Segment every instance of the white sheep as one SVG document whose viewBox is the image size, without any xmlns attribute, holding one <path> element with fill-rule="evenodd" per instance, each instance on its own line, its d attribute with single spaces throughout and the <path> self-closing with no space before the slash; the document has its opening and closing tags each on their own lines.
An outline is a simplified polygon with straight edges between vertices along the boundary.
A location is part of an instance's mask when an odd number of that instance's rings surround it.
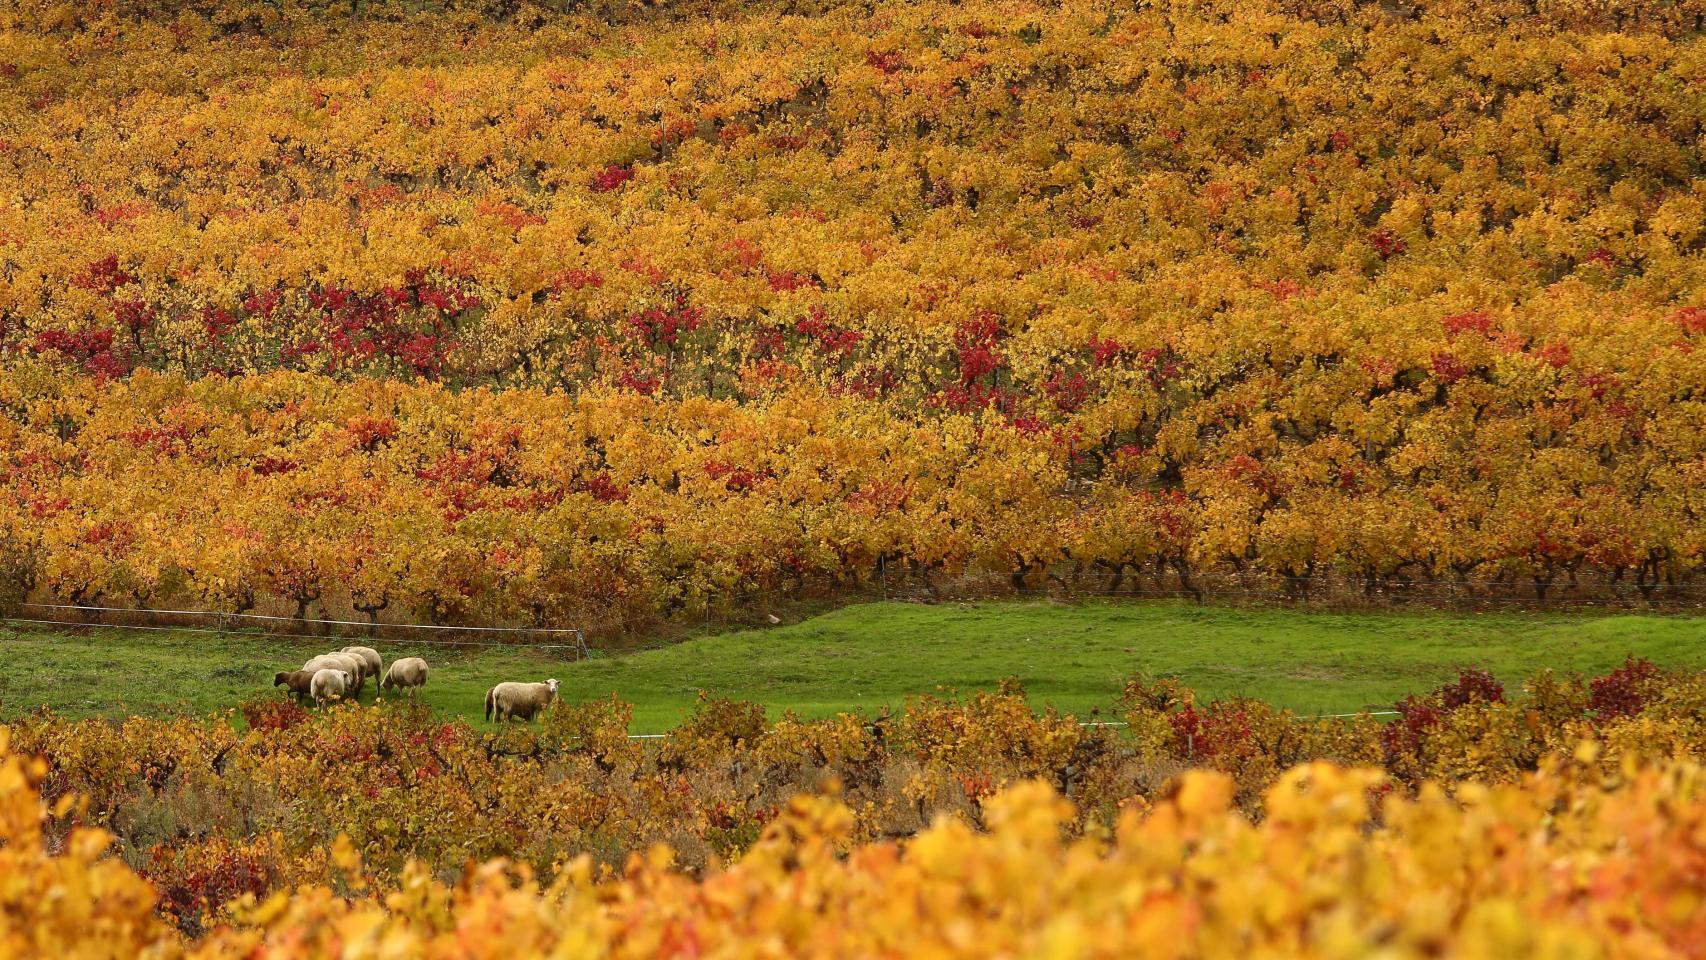
<svg viewBox="0 0 1706 960">
<path fill-rule="evenodd" d="M 488 690 L 485 697 L 485 720 L 517 718 L 528 721 L 556 697 L 559 681 L 553 678 L 541 683 L 504 682 Z"/>
<path fill-rule="evenodd" d="M 335 698 L 341 699 L 349 687 L 353 685 L 354 679 L 349 671 L 327 667 L 316 671 L 311 682 L 311 692 L 316 705 L 322 705 Z"/>
<path fill-rule="evenodd" d="M 388 690 L 395 687 L 406 688 L 418 688 L 426 685 L 428 674 L 428 666 L 424 659 L 417 657 L 406 657 L 394 661 L 380 682 L 380 688 Z"/>
<path fill-rule="evenodd" d="M 360 683 L 372 675 L 365 658 L 357 654 L 341 651 L 334 651 L 325 655 L 334 658 L 341 658 L 350 665 L 351 671 L 354 675 L 357 682 Z"/>
<path fill-rule="evenodd" d="M 338 653 L 330 653 L 316 656 L 305 663 L 303 670 L 314 671 L 327 668 L 347 671 L 351 676 L 351 688 L 349 692 L 352 697 L 359 697 L 364 684 L 366 673 L 366 665 L 362 658 L 350 654 Z"/>
<path fill-rule="evenodd" d="M 351 674 L 353 685 L 351 692 L 351 697 L 359 697 L 363 690 L 369 675 L 366 662 L 359 655 L 338 653 L 331 656 L 343 658 L 346 664 L 345 669 Z"/>
<path fill-rule="evenodd" d="M 366 678 L 379 678 L 383 672 L 383 663 L 380 654 L 372 648 L 364 646 L 346 646 L 340 652 L 358 657 L 363 661 Z"/>
</svg>

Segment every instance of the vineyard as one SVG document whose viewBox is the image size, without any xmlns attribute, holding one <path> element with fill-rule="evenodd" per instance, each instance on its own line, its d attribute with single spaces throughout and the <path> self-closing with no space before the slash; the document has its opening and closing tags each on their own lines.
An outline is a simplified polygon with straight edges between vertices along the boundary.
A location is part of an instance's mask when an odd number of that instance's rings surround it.
<svg viewBox="0 0 1706 960">
<path fill-rule="evenodd" d="M 1691 955 L 1700 937 L 1706 675 L 1633 660 L 1596 679 L 1536 674 L 1517 692 L 1476 671 L 1397 705 L 1399 719 L 1306 720 L 1256 701 L 1200 701 L 1177 683 L 1133 680 L 1124 694 L 1125 734 L 1034 711 L 1016 688 L 960 700 L 924 698 L 873 720 L 769 721 L 755 705 L 704 698 L 688 722 L 660 742 L 627 738 L 628 705 L 616 700 L 555 706 L 537 729 L 482 735 L 411 708 L 338 707 L 317 719 L 283 699 L 245 702 L 246 731 L 192 720 L 20 721 L 0 746 L 0 943 L 28 955 L 261 956 L 801 955 L 1121 955 L 1214 956 L 1237 944 L 1277 955 Z"/>
<path fill-rule="evenodd" d="M 447 957 L 1701 957 L 1706 937 L 1706 687 L 1697 621 L 1665 616 L 1706 599 L 1706 0 L 0 0 L 0 716 L 0 957 Z M 409 695 L 361 701 L 371 655 L 326 654 L 356 639 L 432 655 L 402 669 Z M 848 603 L 996 596 L 1009 603 L 954 632 L 905 618 L 930 605 Z M 1293 605 L 1458 604 L 1465 613 L 1331 615 L 1314 646 Z M 1578 619 L 1484 608 L 1515 603 L 1615 605 L 1621 615 Z M 793 619 L 825 610 L 888 621 L 857 639 Z M 584 637 L 630 650 L 667 636 L 699 639 L 622 658 L 591 658 Z M 1084 598 L 1185 597 L 1164 607 Z"/>
<path fill-rule="evenodd" d="M 1706 181 L 1700 176 L 1706 66 L 1699 3 L 1280 0 L 1154 4 L 930 2 L 573 7 L 508 2 L 19 1 L 0 13 L 0 562 L 13 599 L 465 624 L 652 623 L 766 593 L 824 593 L 899 582 L 921 590 L 982 574 L 1023 593 L 1065 583 L 1092 594 L 1148 586 L 1197 596 L 1225 583 L 1304 595 L 1325 578 L 1379 596 L 1445 583 L 1458 595 L 1698 600 L 1706 539 Z"/>
</svg>

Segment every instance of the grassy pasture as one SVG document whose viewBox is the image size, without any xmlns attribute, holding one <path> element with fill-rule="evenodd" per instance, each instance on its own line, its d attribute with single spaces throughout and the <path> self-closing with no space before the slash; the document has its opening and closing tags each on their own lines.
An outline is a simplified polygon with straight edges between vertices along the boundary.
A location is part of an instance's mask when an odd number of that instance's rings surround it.
<svg viewBox="0 0 1706 960">
<path fill-rule="evenodd" d="M 956 604 L 875 603 L 850 606 L 794 624 L 710 635 L 655 649 L 572 662 L 554 652 L 520 648 L 466 648 L 374 643 L 386 658 L 420 654 L 434 668 L 425 699 L 443 713 L 480 720 L 483 690 L 498 681 L 560 678 L 565 698 L 579 699 L 616 694 L 635 704 L 635 732 L 663 731 L 682 717 L 700 690 L 764 703 L 774 718 L 786 709 L 811 717 L 897 705 L 913 694 L 993 688 L 1003 677 L 1018 677 L 1038 705 L 1050 704 L 1081 716 L 1111 707 L 1125 678 L 1138 673 L 1178 676 L 1206 697 L 1254 696 L 1306 713 L 1338 713 L 1383 706 L 1451 678 L 1459 666 L 1481 666 L 1512 684 L 1542 667 L 1602 673 L 1633 653 L 1670 666 L 1706 661 L 1706 618 L 1625 614 L 1394 612 L 1345 614 L 1203 606 L 1170 602 L 983 602 Z M 301 641 L 254 634 L 217 635 L 99 628 L 59 631 L 0 628 L 0 720 L 45 705 L 67 715 L 216 711 L 268 689 L 272 675 L 344 640 Z"/>
</svg>

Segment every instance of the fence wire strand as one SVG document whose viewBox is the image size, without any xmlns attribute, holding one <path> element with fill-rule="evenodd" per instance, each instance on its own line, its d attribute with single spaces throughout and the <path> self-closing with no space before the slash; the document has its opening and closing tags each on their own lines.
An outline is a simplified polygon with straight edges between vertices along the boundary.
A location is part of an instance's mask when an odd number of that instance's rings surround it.
<svg viewBox="0 0 1706 960">
<path fill-rule="evenodd" d="M 193 616 L 317 625 L 464 632 L 496 632 L 520 634 L 576 635 L 579 631 L 575 628 L 509 627 L 395 623 L 388 622 L 306 618 L 248 613 L 232 613 L 215 611 L 36 603 L 24 602 L 19 607 L 34 609 L 103 613 L 142 614 L 164 616 Z"/>
<path fill-rule="evenodd" d="M 117 624 L 14 617 L 0 617 L 0 623 L 50 626 L 62 629 L 84 629 L 205 634 L 260 639 L 290 639 L 313 641 L 352 639 L 348 637 L 295 633 L 251 633 L 223 628 L 170 625 Z M 437 640 L 414 638 L 358 638 L 369 642 L 403 647 L 424 646 L 580 650 L 575 644 L 540 644 L 494 641 Z"/>
</svg>

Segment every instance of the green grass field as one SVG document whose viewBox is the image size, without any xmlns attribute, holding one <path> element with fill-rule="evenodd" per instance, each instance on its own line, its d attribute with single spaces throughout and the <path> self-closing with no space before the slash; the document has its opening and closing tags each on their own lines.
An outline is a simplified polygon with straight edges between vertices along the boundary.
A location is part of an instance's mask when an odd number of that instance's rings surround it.
<svg viewBox="0 0 1706 960">
<path fill-rule="evenodd" d="M 1081 716 L 1112 706 L 1125 677 L 1140 673 L 1177 676 L 1207 697 L 1254 696 L 1306 713 L 1339 713 L 1383 706 L 1451 678 L 1459 666 L 1480 665 L 1513 684 L 1541 667 L 1602 673 L 1632 653 L 1669 666 L 1706 661 L 1706 618 L 1682 616 L 1415 612 L 1336 614 L 1270 609 L 1234 609 L 1166 602 L 1073 604 L 998 602 L 955 604 L 874 603 L 851 606 L 795 624 L 707 636 L 658 649 L 573 662 L 543 651 L 374 644 L 386 656 L 423 655 L 434 668 L 426 697 L 437 710 L 479 719 L 483 691 L 497 681 L 560 678 L 564 697 L 577 699 L 616 694 L 635 704 L 635 732 L 657 732 L 677 723 L 700 690 L 765 703 L 773 717 L 788 709 L 812 718 L 849 710 L 871 712 L 919 693 L 993 688 L 1003 677 L 1018 677 L 1038 705 L 1051 704 Z M 273 674 L 341 641 L 295 641 L 250 634 L 221 635 L 93 629 L 79 633 L 4 630 L 0 642 L 0 719 L 45 705 L 68 715 L 220 710 L 267 689 Z"/>
</svg>

